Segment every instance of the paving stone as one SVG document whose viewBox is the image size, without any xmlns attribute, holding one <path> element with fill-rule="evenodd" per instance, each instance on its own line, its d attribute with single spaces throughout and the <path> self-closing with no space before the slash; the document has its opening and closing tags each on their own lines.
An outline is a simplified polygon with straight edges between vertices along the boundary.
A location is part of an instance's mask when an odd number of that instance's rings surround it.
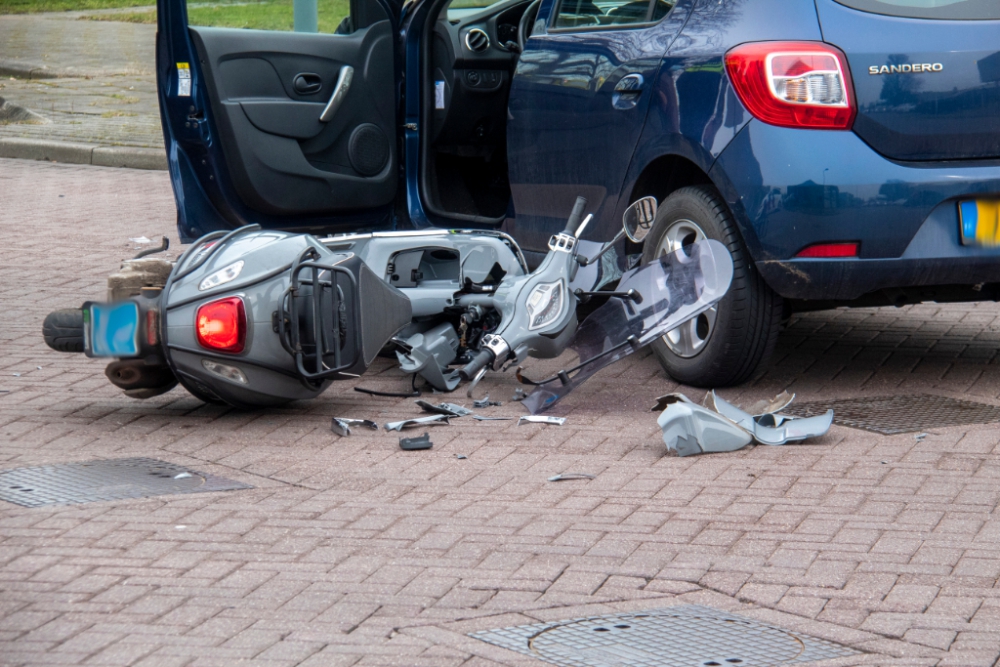
<svg viewBox="0 0 1000 667">
<path fill-rule="evenodd" d="M 329 416 L 350 408 L 388 420 L 414 414 L 409 400 L 355 398 L 346 382 L 313 401 L 249 414 L 206 407 L 179 389 L 145 402 L 127 399 L 105 381 L 100 361 L 48 351 L 39 336 L 46 312 L 102 297 L 107 274 L 137 250 L 129 237 L 175 236 L 173 196 L 165 173 L 0 160 L 0 229 L 7 247 L 0 269 L 0 390 L 0 468 L 122 456 L 151 456 L 247 482 L 254 490 L 51 508 L 0 507 L 0 654 L 26 664 L 218 665 L 241 660 L 251 665 L 493 665 L 504 661 L 454 631 L 428 641 L 417 634 L 465 619 L 483 629 L 618 609 L 637 610 L 690 599 L 735 611 L 780 613 L 784 624 L 808 623 L 853 645 L 882 653 L 868 662 L 898 665 L 993 664 L 1000 638 L 998 486 L 1000 470 L 995 426 L 942 427 L 920 442 L 910 435 L 884 436 L 838 427 L 815 443 L 685 459 L 664 455 L 648 397 L 680 389 L 699 401 L 702 392 L 670 383 L 649 353 L 633 355 L 566 401 L 567 428 L 489 427 L 457 420 L 435 449 L 417 456 L 399 451 L 394 440 L 372 435 L 343 442 L 327 434 Z M 790 388 L 803 400 L 921 391 L 1000 404 L 1000 365 L 992 363 L 1000 337 L 1000 308 L 994 304 L 927 305 L 893 309 L 841 310 L 795 315 L 780 339 L 775 364 L 745 386 L 722 392 L 745 405 Z M 594 472 L 597 479 L 574 485 L 546 483 L 547 476 L 567 469 Z M 406 381 L 380 359 L 363 383 Z M 487 389 L 498 397 L 513 394 L 513 379 L 498 375 Z M 532 361 L 536 373 L 554 372 L 563 361 Z M 470 459 L 454 460 L 455 442 Z"/>
</svg>

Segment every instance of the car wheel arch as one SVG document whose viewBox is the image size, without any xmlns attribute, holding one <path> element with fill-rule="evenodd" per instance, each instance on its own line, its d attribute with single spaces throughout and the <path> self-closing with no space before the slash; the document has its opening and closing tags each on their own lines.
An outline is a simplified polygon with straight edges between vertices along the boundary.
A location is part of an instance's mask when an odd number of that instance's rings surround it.
<svg viewBox="0 0 1000 667">
<path fill-rule="evenodd" d="M 674 192 L 684 187 L 695 185 L 711 185 L 719 192 L 730 209 L 737 223 L 738 229 L 754 262 L 769 258 L 764 254 L 756 234 L 749 222 L 749 217 L 740 202 L 738 194 L 726 174 L 714 165 L 708 165 L 707 169 L 690 158 L 677 153 L 667 153 L 659 156 L 647 162 L 635 180 L 624 206 L 629 205 L 643 196 L 654 196 L 660 204 Z"/>
</svg>

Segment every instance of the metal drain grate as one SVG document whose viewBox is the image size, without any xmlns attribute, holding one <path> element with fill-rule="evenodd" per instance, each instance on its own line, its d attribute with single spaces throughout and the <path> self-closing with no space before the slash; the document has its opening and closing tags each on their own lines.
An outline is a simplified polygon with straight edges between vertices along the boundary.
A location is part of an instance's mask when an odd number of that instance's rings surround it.
<svg viewBox="0 0 1000 667">
<path fill-rule="evenodd" d="M 662 609 L 513 627 L 470 633 L 471 637 L 563 667 L 759 667 L 789 665 L 858 655 L 855 650 L 826 641 L 699 605 L 684 605 Z"/>
<path fill-rule="evenodd" d="M 27 507 L 35 507 L 54 504 L 73 504 L 164 495 L 244 489 L 252 487 L 242 483 L 194 471 L 181 466 L 148 458 L 129 458 L 20 468 L 0 472 L 0 499 Z"/>
<path fill-rule="evenodd" d="M 821 414 L 833 408 L 835 423 L 886 435 L 920 431 L 941 427 L 1000 422 L 1000 408 L 980 403 L 940 396 L 922 394 L 897 396 L 848 399 L 826 402 L 794 403 L 781 411 L 786 414 L 805 417 Z"/>
</svg>

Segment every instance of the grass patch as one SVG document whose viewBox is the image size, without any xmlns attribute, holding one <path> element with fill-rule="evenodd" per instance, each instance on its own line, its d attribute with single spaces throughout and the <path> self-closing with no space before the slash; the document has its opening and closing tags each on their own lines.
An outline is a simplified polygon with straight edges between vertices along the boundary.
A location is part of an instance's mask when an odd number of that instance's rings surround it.
<svg viewBox="0 0 1000 667">
<path fill-rule="evenodd" d="M 190 25 L 287 31 L 293 30 L 294 24 L 292 0 L 273 0 L 266 2 L 252 2 L 209 4 L 196 4 L 188 6 L 188 21 Z M 349 13 L 349 0 L 318 0 L 319 31 L 325 33 L 333 33 Z M 110 14 L 90 15 L 83 17 L 90 20 L 113 21 L 149 24 L 156 24 L 156 11 L 140 11 Z"/>
<path fill-rule="evenodd" d="M 74 11 L 145 6 L 155 4 L 155 0 L 0 0 L 0 14 L 17 14 L 47 12 Z"/>
</svg>

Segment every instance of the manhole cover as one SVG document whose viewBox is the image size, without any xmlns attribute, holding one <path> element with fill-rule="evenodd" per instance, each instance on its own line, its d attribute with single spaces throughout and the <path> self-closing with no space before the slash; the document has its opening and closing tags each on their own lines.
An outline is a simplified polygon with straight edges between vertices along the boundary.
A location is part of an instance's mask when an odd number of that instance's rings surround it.
<svg viewBox="0 0 1000 667">
<path fill-rule="evenodd" d="M 55 504 L 73 504 L 174 494 L 231 490 L 253 488 L 242 483 L 194 471 L 181 466 L 148 458 L 129 458 L 122 459 L 60 464 L 20 468 L 0 472 L 0 499 L 23 506 L 32 507 Z"/>
<path fill-rule="evenodd" d="M 521 626 L 470 633 L 471 637 L 558 665 L 568 667 L 760 667 L 787 665 L 858 655 L 855 650 L 812 637 L 699 605 L 685 605 L 663 609 Z"/>
<path fill-rule="evenodd" d="M 940 427 L 1000 422 L 1000 408 L 985 404 L 933 395 L 911 395 L 862 398 L 792 404 L 781 411 L 786 414 L 805 417 L 821 414 L 833 408 L 835 423 L 887 435 L 920 431 Z"/>
</svg>

